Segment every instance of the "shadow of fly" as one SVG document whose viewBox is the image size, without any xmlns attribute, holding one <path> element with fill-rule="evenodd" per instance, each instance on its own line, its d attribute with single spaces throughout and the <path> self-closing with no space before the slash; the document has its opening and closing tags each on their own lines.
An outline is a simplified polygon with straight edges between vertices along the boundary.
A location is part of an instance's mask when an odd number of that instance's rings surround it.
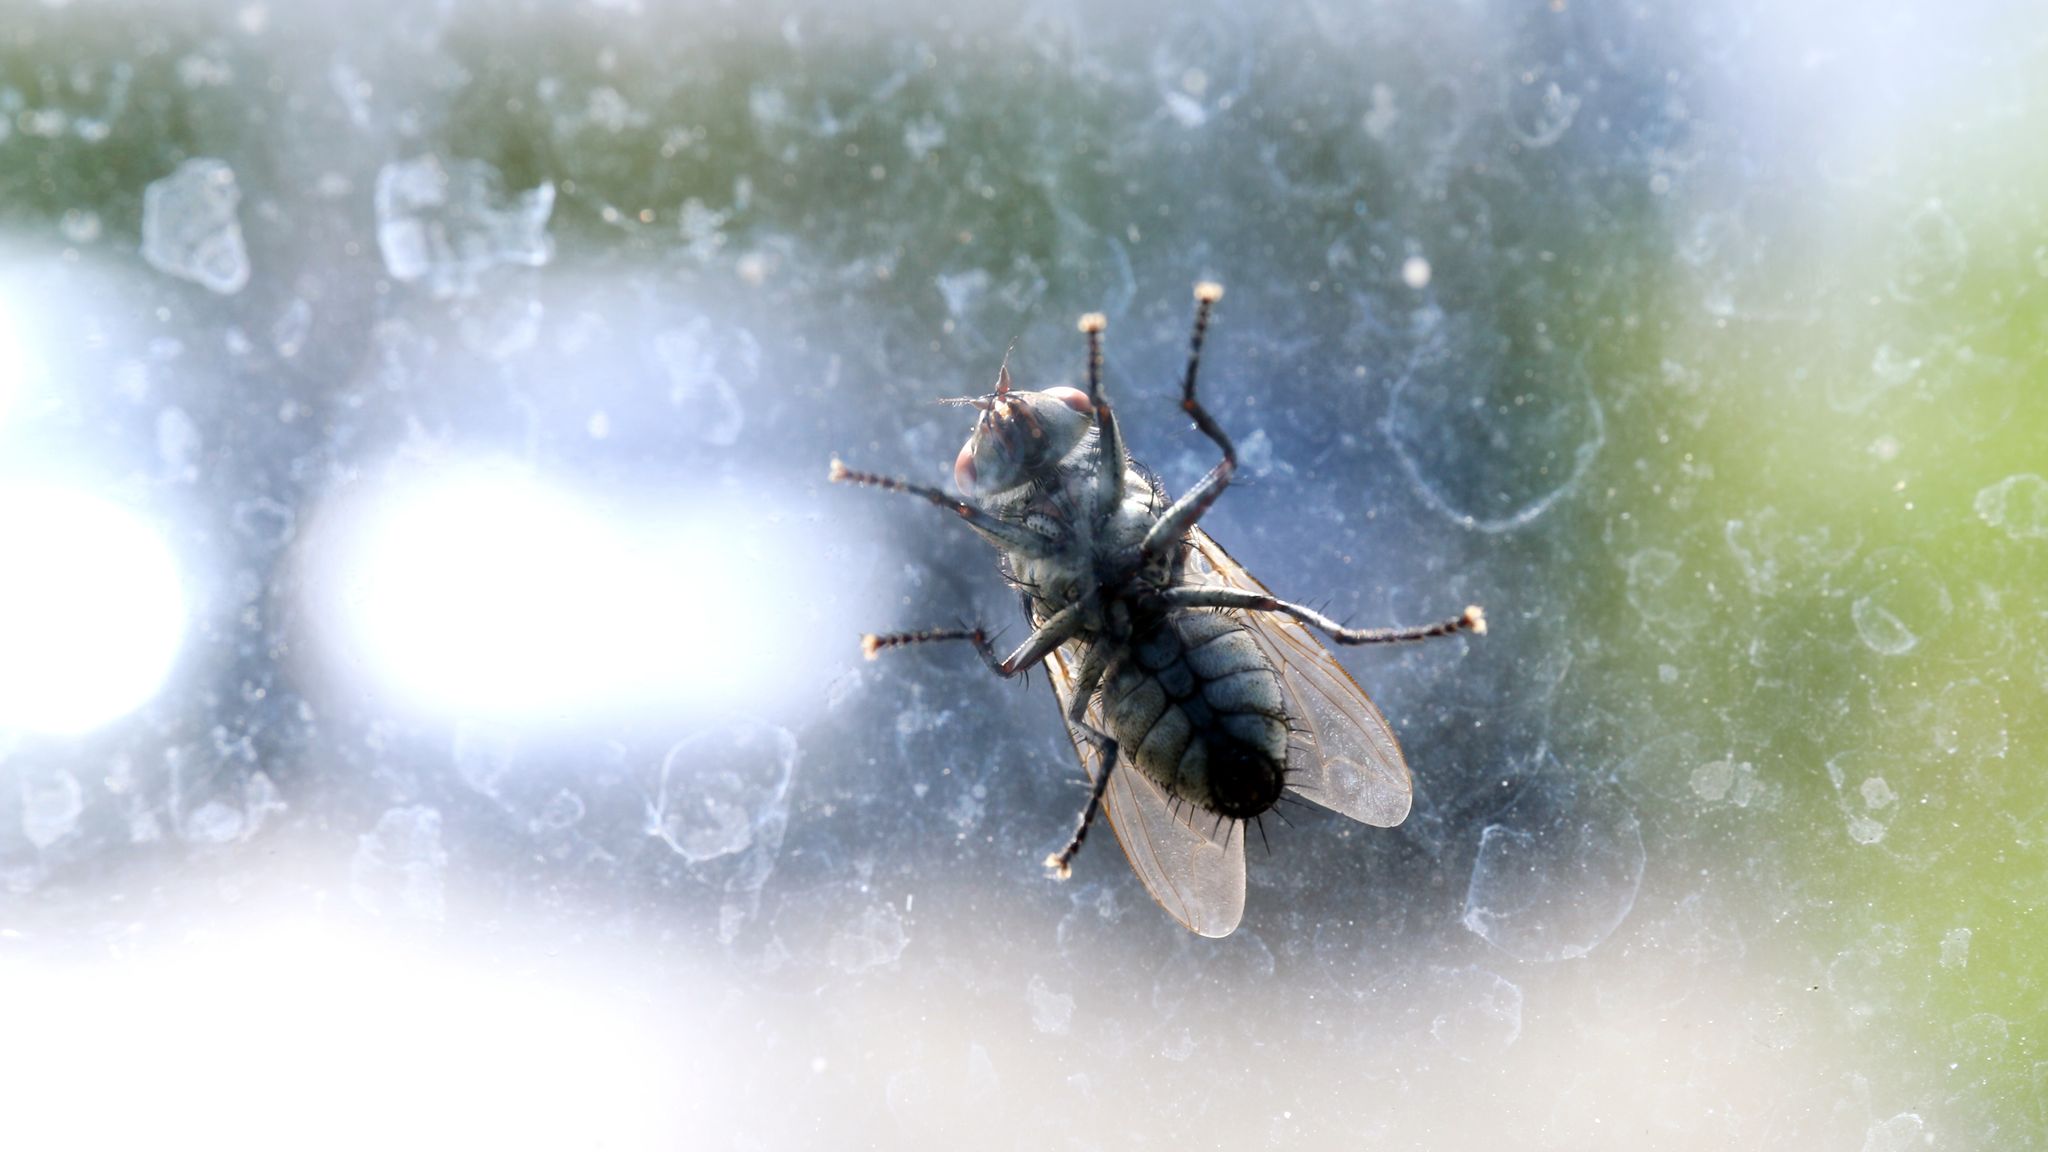
<svg viewBox="0 0 2048 1152">
<path fill-rule="evenodd" d="M 952 513 L 999 550 L 1002 573 L 1021 594 L 1033 631 L 1012 653 L 999 656 L 982 626 L 864 636 L 865 655 L 926 643 L 965 642 L 1002 678 L 1045 664 L 1091 788 L 1073 834 L 1045 865 L 1063 879 L 1099 813 L 1105 815 L 1150 895 L 1187 928 L 1206 936 L 1227 936 L 1241 920 L 1245 890 L 1244 825 L 1261 819 L 1288 791 L 1370 826 L 1395 827 L 1406 817 L 1413 794 L 1409 771 L 1389 724 L 1316 635 L 1347 645 L 1387 644 L 1486 630 L 1479 607 L 1426 626 L 1352 629 L 1302 605 L 1278 599 L 1210 539 L 1197 523 L 1230 484 L 1238 464 L 1232 441 L 1197 399 L 1197 369 L 1220 284 L 1196 285 L 1196 309 L 1180 404 L 1222 459 L 1186 495 L 1171 500 L 1156 476 L 1130 459 L 1102 381 L 1104 316 L 1089 313 L 1078 324 L 1087 341 L 1087 392 L 1062 386 L 1036 392 L 1013 388 L 1006 361 L 990 395 L 946 401 L 977 409 L 976 425 L 954 464 L 960 499 L 939 489 L 831 464 L 830 480 L 916 495 Z"/>
</svg>

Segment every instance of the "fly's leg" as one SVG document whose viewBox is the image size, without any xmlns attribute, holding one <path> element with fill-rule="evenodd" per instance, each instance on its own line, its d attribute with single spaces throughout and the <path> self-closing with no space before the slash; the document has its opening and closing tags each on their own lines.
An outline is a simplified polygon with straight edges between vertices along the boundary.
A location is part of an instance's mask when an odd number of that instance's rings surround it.
<svg viewBox="0 0 2048 1152">
<path fill-rule="evenodd" d="M 918 496 L 941 508 L 954 512 L 971 528 L 991 543 L 1008 551 L 1030 557 L 1042 557 L 1051 553 L 1055 542 L 1046 535 L 1004 520 L 970 501 L 955 498 L 936 488 L 896 478 L 852 470 L 835 458 L 831 462 L 828 478 L 831 483 L 847 483 Z"/>
<path fill-rule="evenodd" d="M 1079 850 L 1093 822 L 1099 813 L 1110 777 L 1117 765 L 1119 746 L 1115 739 L 1086 722 L 1087 709 L 1106 671 L 1106 663 L 1100 654 L 1101 648 L 1091 648 L 1079 671 L 1067 713 L 1068 723 L 1097 750 L 1102 764 L 1092 783 L 1089 798 L 1069 840 L 1059 851 L 1048 856 L 1044 863 L 1057 879 L 1065 880 L 1071 875 L 1071 861 Z"/>
<path fill-rule="evenodd" d="M 1101 810 L 1102 802 L 1119 750 L 1115 739 L 1083 722 L 1077 720 L 1075 728 L 1099 750 L 1104 766 L 1092 784 L 1090 794 L 1073 834 L 1064 847 L 1045 858 L 1045 866 L 1057 879 L 1064 880 L 1071 876 L 1071 861 L 1080 849 L 1091 826 Z"/>
<path fill-rule="evenodd" d="M 1149 530 L 1141 546 L 1141 559 L 1148 563 L 1175 547 L 1228 486 L 1237 467 L 1234 444 L 1196 398 L 1197 371 L 1212 307 L 1223 295 L 1223 286 L 1214 282 L 1201 282 L 1195 288 L 1197 311 L 1191 338 L 1181 405 L 1200 430 L 1221 448 L 1223 459 L 1164 513 L 1159 521 Z"/>
<path fill-rule="evenodd" d="M 964 640 L 972 643 L 991 670 L 1007 679 L 1038 663 L 1078 631 L 1080 608 L 1077 604 L 1054 615 L 1006 659 L 998 658 L 984 631 L 980 627 L 863 636 L 863 651 L 870 660 L 886 649 L 926 643 Z M 1070 865 L 1099 811 L 1111 771 L 1117 763 L 1118 745 L 1114 739 L 1086 722 L 1086 710 L 1105 672 L 1105 663 L 1093 648 L 1082 665 L 1067 716 L 1069 722 L 1099 753 L 1103 767 L 1092 783 L 1090 796 L 1071 838 L 1062 849 L 1046 858 L 1045 864 L 1060 880 L 1070 876 Z"/>
<path fill-rule="evenodd" d="M 1079 329 L 1087 337 L 1088 351 L 1087 374 L 1088 396 L 1094 415 L 1097 433 L 1098 459 L 1096 516 L 1099 521 L 1107 520 L 1122 505 L 1128 460 L 1125 447 L 1111 406 L 1102 390 L 1103 334 L 1106 328 L 1106 317 L 1100 313 L 1087 313 L 1079 319 Z"/>
<path fill-rule="evenodd" d="M 986 665 L 1001 678 L 1011 678 L 1039 663 L 1078 631 L 1082 618 L 1081 605 L 1072 605 L 1051 617 L 1006 658 L 999 658 L 983 628 L 935 629 L 918 632 L 864 635 L 861 648 L 868 659 L 876 659 L 882 650 L 925 643 L 965 640 L 972 643 Z"/>
<path fill-rule="evenodd" d="M 1484 613 L 1479 606 L 1469 606 L 1457 617 L 1425 626 L 1366 629 L 1350 629 L 1307 607 L 1257 593 L 1233 589 L 1181 587 L 1167 591 L 1163 597 L 1170 606 L 1192 608 L 1213 608 L 1284 613 L 1324 633 L 1337 643 L 1352 645 L 1407 642 L 1467 632 L 1483 635 L 1487 631 Z"/>
</svg>

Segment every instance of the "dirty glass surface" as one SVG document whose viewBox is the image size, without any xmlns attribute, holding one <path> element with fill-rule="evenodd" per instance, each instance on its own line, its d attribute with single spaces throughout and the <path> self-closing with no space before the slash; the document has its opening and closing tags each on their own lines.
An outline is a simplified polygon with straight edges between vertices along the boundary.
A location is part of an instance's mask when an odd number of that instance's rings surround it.
<svg viewBox="0 0 2048 1152">
<path fill-rule="evenodd" d="M 2048 27 L 2029 3 L 1136 4 L 178 3 L 0 2 L 0 1142 L 9 1147 L 673 1147 L 2018 1149 L 2046 1144 L 2048 545 Z M 1414 814 L 1392 831 L 1291 807 L 1252 838 L 1246 919 L 1227 940 L 1192 937 L 1150 901 L 1107 834 L 1092 838 L 1064 884 L 1042 874 L 1085 795 L 1045 681 L 998 683 L 963 649 L 860 655 L 860 633 L 980 620 L 1023 634 L 985 545 L 925 504 L 824 483 L 829 458 L 942 484 L 969 420 L 933 399 L 987 390 L 1005 353 L 1023 387 L 1079 381 L 1078 313 L 1107 313 L 1109 386 L 1136 454 L 1183 491 L 1215 457 L 1173 402 L 1194 283 L 1226 281 L 1204 385 L 1246 468 L 1206 527 L 1268 585 L 1356 624 L 1423 623 L 1483 603 L 1492 634 L 1341 657 L 1394 723 L 1417 778 Z"/>
</svg>

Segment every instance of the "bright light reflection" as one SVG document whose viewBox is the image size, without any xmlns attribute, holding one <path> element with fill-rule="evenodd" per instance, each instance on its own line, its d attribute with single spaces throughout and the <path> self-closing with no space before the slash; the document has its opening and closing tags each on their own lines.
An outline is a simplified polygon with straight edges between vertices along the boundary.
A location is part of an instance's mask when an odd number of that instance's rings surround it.
<svg viewBox="0 0 2048 1152">
<path fill-rule="evenodd" d="M 0 297 L 0 427 L 4 427 L 10 410 L 24 387 L 29 368 L 26 352 L 17 334 L 10 304 L 4 297 Z"/>
<path fill-rule="evenodd" d="M 549 720 L 731 697 L 768 677 L 757 623 L 771 615 L 785 566 L 742 556 L 716 525 L 609 511 L 507 467 L 473 466 L 442 471 L 422 483 L 392 487 L 374 498 L 340 546 L 340 622 L 345 637 L 375 678 L 407 699 L 439 712 L 522 720 Z"/>
<path fill-rule="evenodd" d="M 0 957 L 1 1082 L 11 1087 L 5 1121 L 9 1148 L 207 1147 L 233 1149 L 649 1149 L 675 1145 L 674 1119 L 686 1090 L 648 1025 L 635 1023 L 624 1008 L 551 980 L 513 976 L 394 948 L 323 927 L 287 925 L 230 937 L 210 937 L 125 961 L 63 966 Z"/>
<path fill-rule="evenodd" d="M 185 624 L 183 593 L 175 561 L 159 536 L 130 511 L 92 496 L 56 488 L 0 488 L 0 726 L 56 733 L 80 733 L 134 709 L 158 691 L 177 653 Z"/>
</svg>

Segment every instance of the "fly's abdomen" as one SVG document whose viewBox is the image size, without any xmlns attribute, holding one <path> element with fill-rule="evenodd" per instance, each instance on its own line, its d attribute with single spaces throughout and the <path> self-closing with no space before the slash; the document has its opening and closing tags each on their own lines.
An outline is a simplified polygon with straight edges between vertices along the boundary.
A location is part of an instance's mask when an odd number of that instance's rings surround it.
<svg viewBox="0 0 2048 1152">
<path fill-rule="evenodd" d="M 1279 678 L 1249 633 L 1236 620 L 1216 612 L 1174 612 L 1132 639 L 1128 653 L 1102 687 L 1104 714 L 1123 757 L 1173 796 L 1230 818 L 1249 818 L 1273 806 L 1283 788 L 1289 727 Z"/>
</svg>

